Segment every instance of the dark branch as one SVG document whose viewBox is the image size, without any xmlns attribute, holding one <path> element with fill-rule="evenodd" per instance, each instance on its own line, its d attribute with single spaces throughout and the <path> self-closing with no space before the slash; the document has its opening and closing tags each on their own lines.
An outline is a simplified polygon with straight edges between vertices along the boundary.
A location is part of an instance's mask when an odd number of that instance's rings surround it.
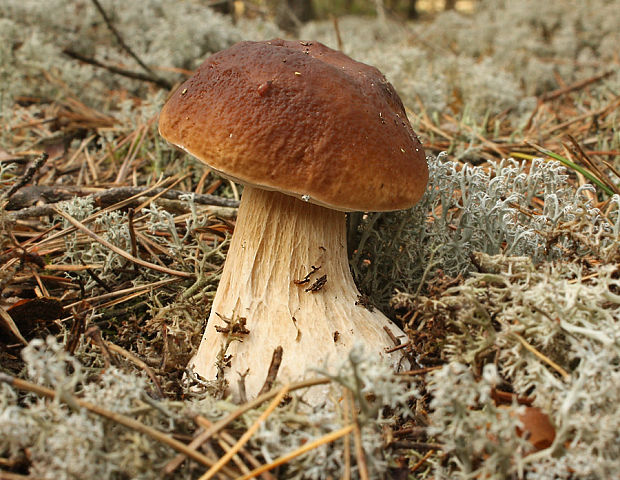
<svg viewBox="0 0 620 480">
<path fill-rule="evenodd" d="M 96 204 L 102 207 L 111 205 L 143 193 L 147 196 L 154 196 L 162 192 L 165 188 L 135 187 L 117 187 L 97 192 L 87 191 L 81 187 L 39 186 L 25 187 L 20 194 L 11 199 L 6 207 L 7 210 L 15 210 L 8 214 L 14 220 L 54 214 L 57 207 L 57 202 L 70 199 L 76 196 L 92 196 Z M 239 206 L 237 200 L 206 194 L 193 194 L 196 204 L 235 208 Z M 167 190 L 159 197 L 169 200 L 179 200 L 182 195 L 186 195 L 191 193 L 177 190 Z M 47 205 L 26 207 L 42 199 L 53 202 Z"/>
<path fill-rule="evenodd" d="M 28 167 L 25 173 L 3 196 L 4 199 L 8 199 L 16 193 L 20 189 L 25 185 L 31 181 L 37 171 L 44 165 L 48 158 L 48 153 L 42 153 L 40 157 L 38 157 L 32 165 Z"/>
<path fill-rule="evenodd" d="M 111 21 L 106 12 L 101 5 L 98 0 L 91 0 L 103 18 L 107 26 L 117 40 L 120 46 L 148 73 L 151 81 L 165 88 L 171 89 L 171 85 L 166 81 L 162 79 L 153 72 L 151 68 L 146 65 L 132 50 L 125 42 L 120 34 Z"/>
<path fill-rule="evenodd" d="M 103 68 L 111 72 L 130 78 L 154 83 L 163 88 L 170 89 L 171 85 L 166 81 L 161 78 L 127 70 L 111 65 L 104 64 L 97 60 L 83 55 L 70 49 L 63 49 L 63 53 L 69 57 L 97 67 Z"/>
</svg>

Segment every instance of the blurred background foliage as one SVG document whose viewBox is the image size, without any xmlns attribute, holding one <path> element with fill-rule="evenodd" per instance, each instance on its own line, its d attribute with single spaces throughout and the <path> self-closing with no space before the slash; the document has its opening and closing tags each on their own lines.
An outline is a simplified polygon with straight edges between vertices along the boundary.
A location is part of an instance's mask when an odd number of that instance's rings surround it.
<svg viewBox="0 0 620 480">
<path fill-rule="evenodd" d="M 443 10 L 457 10 L 465 12 L 472 12 L 476 0 L 313 0 L 216 0 L 206 3 L 222 13 L 230 14 L 235 18 L 241 16 L 270 16 L 280 28 L 286 31 L 293 31 L 303 23 L 314 20 L 322 20 L 343 15 L 358 15 L 384 17 L 388 16 L 401 19 L 420 19 Z"/>
</svg>

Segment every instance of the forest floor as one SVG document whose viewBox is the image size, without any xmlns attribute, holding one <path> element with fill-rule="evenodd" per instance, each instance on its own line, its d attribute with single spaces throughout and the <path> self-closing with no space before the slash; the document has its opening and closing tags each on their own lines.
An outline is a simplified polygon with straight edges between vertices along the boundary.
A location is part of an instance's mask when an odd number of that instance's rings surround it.
<svg viewBox="0 0 620 480">
<path fill-rule="evenodd" d="M 258 399 L 237 406 L 223 397 L 222 391 L 185 370 L 203 332 L 235 222 L 240 189 L 166 144 L 157 132 L 158 113 L 171 90 L 191 74 L 198 58 L 241 39 L 284 35 L 265 18 L 239 19 L 235 24 L 190 2 L 178 2 L 186 15 L 196 14 L 205 25 L 186 27 L 193 39 L 204 29 L 200 50 L 171 27 L 126 33 L 138 21 L 156 28 L 181 16 L 153 0 L 148 14 L 136 7 L 120 8 L 105 21 L 93 2 L 50 2 L 49 11 L 19 1 L 0 8 L 1 53 L 0 201 L 0 479 L 47 478 L 281 478 L 610 478 L 619 461 L 620 337 L 620 61 L 616 47 L 620 41 L 611 1 L 589 11 L 578 2 L 549 2 L 541 13 L 533 2 L 487 2 L 473 15 L 448 12 L 417 23 L 348 17 L 304 25 L 298 36 L 323 41 L 383 70 L 403 98 L 409 117 L 427 152 L 431 173 L 427 196 L 409 212 L 364 216 L 352 231 L 351 266 L 362 293 L 409 334 L 409 340 L 396 346 L 415 367 L 395 374 L 353 352 L 334 376 L 309 371 L 308 383 L 330 384 L 333 406 L 311 409 L 297 395 L 309 384 L 277 385 Z M 55 7 L 70 24 L 48 17 Z M 133 55 L 151 66 L 142 69 Z M 115 2 L 102 2 L 109 13 Z"/>
</svg>

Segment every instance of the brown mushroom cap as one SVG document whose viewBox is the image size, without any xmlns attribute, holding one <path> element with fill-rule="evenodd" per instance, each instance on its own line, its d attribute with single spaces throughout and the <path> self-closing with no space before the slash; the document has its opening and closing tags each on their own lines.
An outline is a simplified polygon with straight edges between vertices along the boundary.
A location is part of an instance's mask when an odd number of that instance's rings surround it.
<svg viewBox="0 0 620 480">
<path fill-rule="evenodd" d="M 162 110 L 158 126 L 162 136 L 204 162 L 213 169 L 240 182 L 293 195 L 334 209 L 384 211 L 408 208 L 417 202 L 424 192 L 429 175 L 423 149 L 407 119 L 403 104 L 392 86 L 377 69 L 354 60 L 317 42 L 298 42 L 275 39 L 267 42 L 241 42 L 208 58 L 191 78 L 176 90 Z"/>
</svg>

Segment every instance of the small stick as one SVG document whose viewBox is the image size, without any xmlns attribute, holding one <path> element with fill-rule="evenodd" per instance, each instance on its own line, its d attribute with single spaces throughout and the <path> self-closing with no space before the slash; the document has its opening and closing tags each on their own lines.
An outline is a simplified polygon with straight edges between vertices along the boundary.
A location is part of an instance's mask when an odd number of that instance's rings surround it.
<svg viewBox="0 0 620 480">
<path fill-rule="evenodd" d="M 203 465 L 208 466 L 214 465 L 214 461 L 173 438 L 157 430 L 127 416 L 107 410 L 99 406 L 80 399 L 68 393 L 63 393 L 61 400 L 66 402 L 68 400 L 93 413 L 150 437 L 157 441 L 169 446 L 175 450 L 184 454 Z M 56 391 L 0 372 L 0 381 L 20 390 L 29 391 L 39 396 L 52 399 L 56 398 Z M 229 469 L 224 470 L 225 466 L 222 470 L 228 475 L 232 477 L 236 476 L 235 472 Z"/>
<path fill-rule="evenodd" d="M 350 435 L 346 435 L 343 440 L 344 444 L 343 455 L 343 469 L 342 480 L 351 480 L 351 444 Z M 353 407 L 350 391 L 344 386 L 342 395 L 344 399 L 343 406 L 343 423 L 348 424 L 350 421 L 351 411 Z"/>
<path fill-rule="evenodd" d="M 166 266 L 164 262 L 158 257 L 156 250 L 160 252 L 159 253 L 169 257 L 174 257 L 171 253 L 163 247 L 156 243 L 139 231 L 136 231 L 136 236 L 137 240 L 139 240 L 141 247 L 149 253 L 152 257 L 156 263 L 162 266 Z"/>
<path fill-rule="evenodd" d="M 31 181 L 37 171 L 44 165 L 48 158 L 48 153 L 42 153 L 34 162 L 30 167 L 28 167 L 22 177 L 2 196 L 2 200 L 8 199 L 16 192 L 25 185 Z"/>
<path fill-rule="evenodd" d="M 189 444 L 189 448 L 198 448 L 212 436 L 224 428 L 233 421 L 248 411 L 254 409 L 264 402 L 272 398 L 278 394 L 278 390 L 272 390 L 243 405 L 237 410 L 231 413 L 226 417 L 214 423 L 212 427 L 206 430 L 194 438 Z M 289 386 L 289 391 L 330 383 L 332 379 L 326 378 L 318 378 L 291 384 Z M 184 455 L 180 454 L 168 463 L 163 470 L 165 474 L 169 474 L 176 470 L 185 459 Z"/>
<path fill-rule="evenodd" d="M 222 469 L 231 458 L 235 454 L 243 447 L 260 426 L 274 410 L 275 410 L 289 390 L 289 385 L 285 385 L 279 392 L 274 399 L 265 410 L 257 419 L 251 427 L 247 429 L 235 445 L 208 470 L 199 480 L 209 480 Z"/>
<path fill-rule="evenodd" d="M 554 132 L 558 130 L 562 130 L 569 126 L 573 124 L 589 118 L 598 116 L 606 114 L 609 111 L 613 111 L 617 108 L 620 103 L 620 99 L 616 99 L 618 100 L 613 101 L 608 105 L 599 109 L 582 114 L 565 121 L 559 124 L 552 126 L 541 132 L 539 131 L 538 135 L 542 137 L 550 136 Z"/>
<path fill-rule="evenodd" d="M 90 269 L 103 269 L 103 263 L 99 264 L 86 264 L 82 263 L 82 265 L 60 264 L 48 264 L 44 265 L 45 270 L 49 271 L 70 272 L 78 272 L 87 271 Z M 62 277 L 55 277 L 70 284 L 73 282 L 68 279 L 62 279 Z M 52 277 L 51 276 L 41 275 L 41 278 Z"/>
<path fill-rule="evenodd" d="M 519 333 L 513 332 L 513 334 L 528 351 L 529 351 L 545 363 L 546 363 L 555 370 L 562 376 L 564 380 L 570 380 L 570 374 L 560 366 L 552 360 L 540 352 L 534 347 L 525 340 Z"/>
<path fill-rule="evenodd" d="M 268 464 L 262 466 L 237 479 L 240 480 L 247 480 L 254 478 L 258 475 L 275 468 L 288 462 L 294 458 L 303 454 L 322 445 L 334 442 L 335 440 L 348 434 L 355 429 L 355 425 L 351 424 L 304 445 L 296 450 L 285 455 Z"/>
<path fill-rule="evenodd" d="M 609 156 L 616 156 L 620 155 L 620 150 L 589 150 L 586 152 L 590 155 Z"/>
<path fill-rule="evenodd" d="M 87 57 L 69 48 L 62 49 L 62 52 L 69 57 L 94 66 L 102 68 L 116 74 L 129 78 L 154 83 L 163 88 L 170 88 L 169 82 L 161 83 L 161 79 L 157 79 L 147 75 L 120 68 L 112 65 L 105 64 L 93 58 Z"/>
<path fill-rule="evenodd" d="M 50 295 L 47 289 L 41 279 L 37 271 L 32 269 L 31 274 L 37 283 L 40 294 L 37 294 L 37 296 L 50 297 Z M 36 293 L 36 288 L 35 291 Z"/>
<path fill-rule="evenodd" d="M 334 29 L 336 35 L 338 51 L 343 49 L 343 43 L 339 26 L 339 21 L 337 16 L 335 15 L 329 15 L 331 16 Z"/>
<path fill-rule="evenodd" d="M 98 309 L 104 310 L 125 302 L 127 302 L 144 294 L 144 291 L 138 291 L 138 292 L 131 294 L 125 296 L 119 299 L 113 300 L 94 306 L 89 306 L 81 311 L 84 313 Z M 71 317 L 67 317 L 59 320 L 62 322 L 69 319 Z M 133 306 L 135 307 L 144 303 L 144 300 Z M 106 317 L 105 313 L 101 318 Z M 126 308 L 124 312 L 128 312 Z M 81 295 L 84 298 L 85 294 Z M 83 299 L 86 301 L 87 299 Z"/>
<path fill-rule="evenodd" d="M 165 88 L 170 89 L 171 85 L 166 81 L 157 76 L 132 50 L 124 41 L 122 37 L 111 21 L 106 12 L 101 5 L 98 0 L 91 0 L 103 18 L 108 28 L 113 34 L 122 48 L 146 71 L 149 73 L 151 81 Z"/>
<path fill-rule="evenodd" d="M 572 84 L 559 89 L 554 90 L 545 94 L 541 96 L 541 101 L 546 102 L 557 98 L 565 94 L 584 88 L 584 87 L 603 79 L 613 74 L 615 70 L 609 70 L 609 71 L 598 74 L 592 77 Z"/>
<path fill-rule="evenodd" d="M 404 449 L 427 450 L 442 450 L 443 448 L 442 444 L 408 441 L 399 441 L 397 442 L 393 442 L 390 446 L 395 449 Z"/>
<path fill-rule="evenodd" d="M 44 245 L 53 242 L 53 241 L 63 237 L 69 233 L 75 231 L 75 227 L 72 226 L 56 232 L 40 241 L 41 237 L 51 232 L 57 228 L 53 226 L 38 235 L 23 242 L 22 246 L 30 246 L 30 248 L 34 248 L 33 243 L 39 241 L 39 242 L 36 246 L 39 250 L 43 244 Z M 132 201 L 137 199 L 141 195 L 136 195 L 115 204 L 107 207 L 92 214 L 88 217 L 82 220 L 84 224 L 92 221 L 99 217 L 103 214 L 123 207 L 130 204 Z M 145 193 L 154 190 L 160 185 L 165 183 L 168 181 L 161 181 L 151 187 L 148 187 Z M 50 212 L 50 214 L 55 214 L 56 210 L 55 209 Z"/>
<path fill-rule="evenodd" d="M 18 328 L 13 319 L 5 309 L 0 305 L 0 319 L 4 321 L 4 322 L 7 327 L 16 338 L 24 345 L 28 345 L 28 341 L 24 338 Z"/>
<path fill-rule="evenodd" d="M 161 198 L 169 200 L 179 200 L 180 196 L 189 193 L 177 190 L 167 190 L 163 188 L 137 187 L 117 187 L 94 192 L 89 189 L 78 187 L 37 186 L 38 196 L 32 200 L 36 200 L 43 195 L 61 196 L 63 200 L 78 196 L 91 196 L 98 205 L 106 206 L 140 195 L 151 197 L 163 191 Z M 13 210 L 8 212 L 12 219 L 22 219 L 53 214 L 55 208 L 59 207 L 59 202 L 46 205 L 27 207 Z M 205 194 L 194 194 L 194 202 L 201 205 L 208 205 L 232 208 L 237 208 L 239 202 L 231 199 Z"/>
<path fill-rule="evenodd" d="M 144 370 L 150 378 L 155 386 L 160 399 L 161 398 L 165 398 L 165 395 L 163 391 L 159 381 L 151 368 L 142 360 L 134 355 L 134 354 L 115 344 L 104 340 L 104 343 L 110 351 L 114 352 L 122 356 L 133 363 L 138 367 Z"/>
<path fill-rule="evenodd" d="M 395 437 L 400 437 L 408 435 L 415 437 L 422 437 L 426 435 L 427 431 L 426 427 L 415 426 L 403 428 L 399 430 L 393 431 L 392 434 Z"/>
<path fill-rule="evenodd" d="M 409 118 L 417 118 L 424 127 L 432 131 L 442 137 L 450 141 L 451 143 L 455 141 L 454 137 L 433 124 L 431 120 L 425 115 L 422 117 L 406 107 L 406 112 Z M 418 101 L 421 105 L 421 101 L 418 97 Z"/>
<path fill-rule="evenodd" d="M 620 170 L 617 170 L 614 165 L 613 166 L 610 162 L 603 160 L 601 160 L 602 162 L 609 170 L 613 172 L 616 177 L 620 178 Z M 614 152 L 613 155 L 615 156 L 620 155 L 620 152 Z"/>
<path fill-rule="evenodd" d="M 137 245 L 135 229 L 134 224 L 134 213 L 135 213 L 133 208 L 128 208 L 128 223 L 129 231 L 131 246 L 131 255 L 137 258 Z M 136 274 L 138 271 L 137 264 L 133 263 Z"/>
<path fill-rule="evenodd" d="M 179 278 L 171 278 L 140 286 L 132 287 L 120 290 L 114 291 L 94 297 L 89 298 L 87 302 L 91 303 L 128 294 L 145 293 L 150 290 L 159 287 L 179 281 Z M 77 301 L 64 307 L 69 308 L 76 307 L 82 303 L 82 300 Z"/>
<path fill-rule="evenodd" d="M 246 459 L 250 463 L 252 467 L 257 468 L 260 466 L 260 462 L 250 453 L 245 449 L 241 449 L 240 452 Z M 198 414 L 194 419 L 197 424 L 204 428 L 211 428 L 214 424 L 206 418 Z M 230 445 L 234 444 L 236 440 L 228 433 L 223 430 L 219 435 L 222 437 L 220 438 Z M 263 472 L 263 477 L 267 480 L 277 480 L 274 476 L 267 472 Z"/>
<path fill-rule="evenodd" d="M 516 394 L 503 391 L 496 388 L 491 389 L 491 396 L 497 405 L 502 404 L 500 403 L 512 404 L 515 399 L 519 405 L 532 406 L 534 399 L 533 397 L 526 397 L 520 396 Z"/>
<path fill-rule="evenodd" d="M 118 367 L 118 364 L 115 359 L 111 355 L 107 345 L 104 341 L 101 335 L 100 329 L 95 324 L 87 329 L 85 333 L 85 337 L 89 339 L 98 346 L 101 351 L 103 355 L 105 364 L 105 368 L 108 368 L 111 364 Z"/>
<path fill-rule="evenodd" d="M 386 353 L 392 353 L 399 350 L 409 347 L 411 344 L 411 342 L 405 342 L 407 343 L 400 344 L 396 346 L 386 350 Z M 386 328 L 388 327 L 383 327 Z"/>
<path fill-rule="evenodd" d="M 396 375 L 409 376 L 415 376 L 425 374 L 435 370 L 440 369 L 444 366 L 440 365 L 436 365 L 438 366 L 433 366 L 412 370 L 400 372 L 397 372 Z"/>
<path fill-rule="evenodd" d="M 141 147 L 147 135 L 148 125 L 149 127 L 155 117 L 153 117 L 145 124 L 141 124 L 136 128 L 134 137 L 129 147 L 119 168 L 115 179 L 113 183 L 116 184 L 122 184 L 128 173 L 132 163 Z"/>
<path fill-rule="evenodd" d="M 352 398 L 352 392 L 349 390 L 351 401 L 351 410 L 353 421 L 353 430 L 354 444 L 356 455 L 359 476 L 361 480 L 369 480 L 369 474 L 361 436 L 361 430 L 359 424 L 358 416 Z"/>
<path fill-rule="evenodd" d="M 283 354 L 283 350 L 282 346 L 279 346 L 274 349 L 271 362 L 268 371 L 266 379 L 261 389 L 258 394 L 259 396 L 271 390 L 275 382 L 281 363 Z"/>
<path fill-rule="evenodd" d="M 76 312 L 75 309 L 73 314 L 74 322 L 72 326 L 66 343 L 65 350 L 72 355 L 73 355 L 85 330 L 86 320 L 86 316 L 81 312 Z"/>
<path fill-rule="evenodd" d="M 107 292 L 111 292 L 112 288 L 99 277 L 90 266 L 86 265 L 80 257 L 80 262 L 90 277 L 102 288 Z"/>
<path fill-rule="evenodd" d="M 568 134 L 568 137 L 584 163 L 586 163 L 596 174 L 601 181 L 602 181 L 611 189 L 617 194 L 620 194 L 620 190 L 615 184 L 609 177 L 603 168 L 596 162 L 586 154 L 577 141 L 572 135 Z"/>
<path fill-rule="evenodd" d="M 231 459 L 237 467 L 241 474 L 246 474 L 250 471 L 248 467 L 242 461 L 238 454 L 234 454 Z M 231 444 L 227 442 L 223 439 L 221 435 L 216 439 L 216 441 L 225 453 L 229 452 L 231 448 Z M 233 442 L 234 444 L 234 439 Z"/>
<path fill-rule="evenodd" d="M 237 372 L 239 376 L 238 383 L 239 398 L 241 403 L 246 403 L 247 401 L 247 396 L 245 383 L 245 379 L 251 370 L 249 368 L 244 372 L 245 373 Z"/>
<path fill-rule="evenodd" d="M 410 474 L 415 472 L 432 456 L 435 452 L 436 451 L 431 449 L 412 467 L 411 468 L 409 472 Z"/>
<path fill-rule="evenodd" d="M 395 345 L 396 346 L 402 348 L 400 339 L 397 338 L 392 332 L 389 328 L 388 326 L 384 326 L 383 328 Z"/>
<path fill-rule="evenodd" d="M 571 284 L 580 283 L 586 280 L 593 279 L 591 278 L 596 278 L 599 276 L 599 272 L 594 272 L 594 273 L 578 278 L 574 278 L 572 279 L 567 281 L 568 284 Z"/>
<path fill-rule="evenodd" d="M 34 477 L 30 475 L 23 475 L 4 471 L 0 470 L 0 480 L 44 480 L 43 477 Z"/>
</svg>

